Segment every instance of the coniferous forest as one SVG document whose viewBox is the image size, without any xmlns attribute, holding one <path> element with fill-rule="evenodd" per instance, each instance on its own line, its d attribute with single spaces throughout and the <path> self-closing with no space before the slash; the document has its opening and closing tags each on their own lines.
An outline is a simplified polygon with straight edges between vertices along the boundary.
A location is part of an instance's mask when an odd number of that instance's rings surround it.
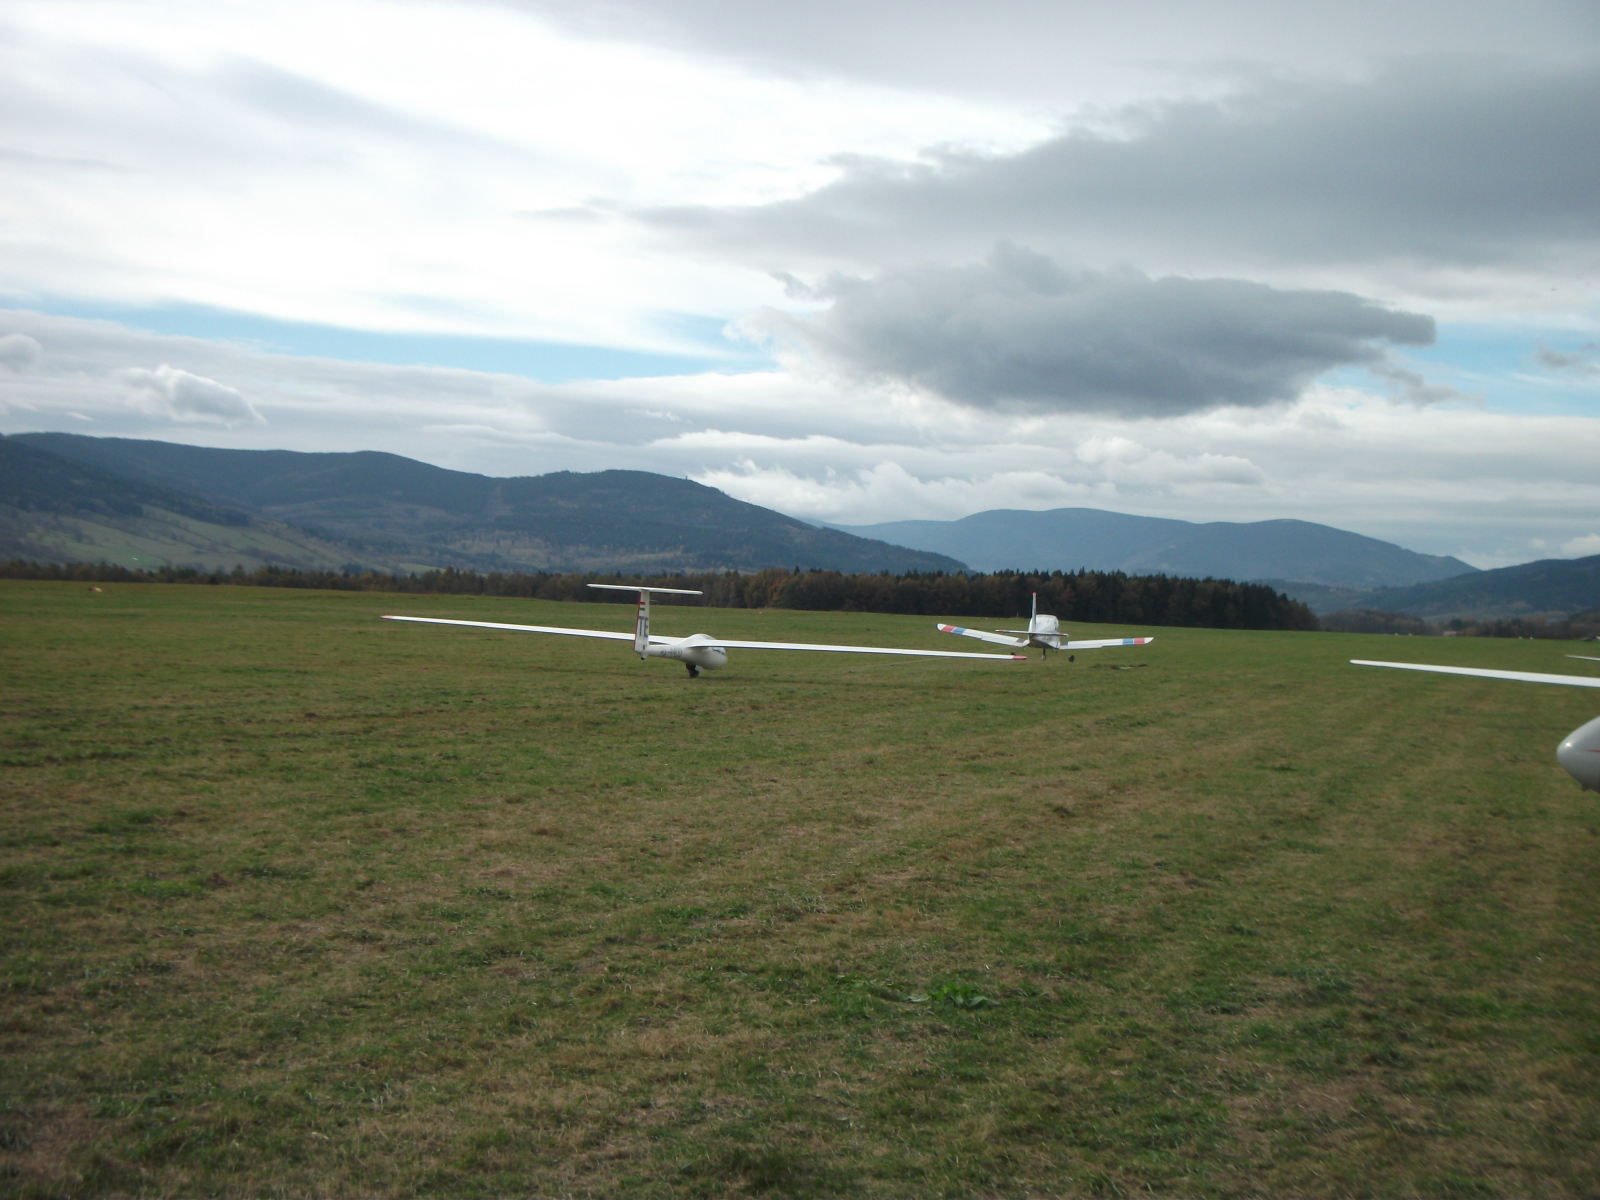
<svg viewBox="0 0 1600 1200">
<path fill-rule="evenodd" d="M 403 576 L 369 572 L 323 572 L 267 567 L 252 571 L 214 572 L 168 567 L 147 571 L 100 564 L 41 564 L 14 560 L 0 567 L 0 577 L 93 582 L 220 584 L 423 594 L 473 594 L 549 600 L 633 603 L 625 594 L 608 595 L 586 588 L 589 582 L 631 583 L 702 590 L 704 597 L 662 597 L 660 601 L 728 608 L 768 608 L 1012 619 L 1029 615 L 1032 593 L 1038 592 L 1039 609 L 1065 621 L 1258 630 L 1316 630 L 1319 623 L 1308 607 L 1267 586 L 1226 580 L 1127 575 L 1120 572 L 844 574 L 836 571 L 769 569 L 751 573 L 681 574 L 644 577 L 609 574 L 482 573 L 448 569 Z"/>
</svg>

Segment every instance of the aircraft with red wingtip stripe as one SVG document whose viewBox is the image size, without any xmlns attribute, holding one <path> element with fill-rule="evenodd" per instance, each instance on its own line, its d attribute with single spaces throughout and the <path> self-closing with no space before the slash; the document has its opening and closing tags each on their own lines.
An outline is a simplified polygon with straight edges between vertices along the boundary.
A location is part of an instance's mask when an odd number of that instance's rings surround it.
<svg viewBox="0 0 1600 1200">
<path fill-rule="evenodd" d="M 1021 649 L 1037 646 L 1041 648 L 1043 658 L 1051 651 L 1072 651 L 1112 647 L 1145 645 L 1154 641 L 1153 637 L 1122 638 L 1072 641 L 1062 635 L 1057 617 L 1049 614 L 1039 614 L 1037 593 L 1033 593 L 1031 614 L 1028 630 L 996 630 L 992 632 L 938 623 L 936 627 L 941 632 L 973 638 L 991 643 Z M 1075 655 L 1069 654 L 1069 661 L 1074 661 Z"/>
</svg>

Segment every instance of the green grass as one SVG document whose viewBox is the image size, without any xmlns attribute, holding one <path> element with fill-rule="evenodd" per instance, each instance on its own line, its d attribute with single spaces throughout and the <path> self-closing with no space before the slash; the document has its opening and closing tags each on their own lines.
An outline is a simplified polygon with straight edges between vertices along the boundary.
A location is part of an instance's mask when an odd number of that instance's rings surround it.
<svg viewBox="0 0 1600 1200">
<path fill-rule="evenodd" d="M 383 611 L 628 629 L 628 607 L 248 589 L 0 583 L 3 977 L 0 989 L 0 1186 L 13 1195 L 1161 1195 L 1584 1196 L 1600 1191 L 1596 976 L 1600 810 L 1554 763 L 1557 740 L 1594 713 L 1586 692 L 1348 667 L 1349 657 L 1408 658 L 1538 670 L 1574 668 L 1556 643 L 1160 630 L 1154 646 L 1012 665 L 733 652 L 730 670 L 692 681 L 673 663 L 639 663 L 622 646 L 378 622 Z M 661 609 L 659 631 L 948 647 L 925 617 Z"/>
</svg>

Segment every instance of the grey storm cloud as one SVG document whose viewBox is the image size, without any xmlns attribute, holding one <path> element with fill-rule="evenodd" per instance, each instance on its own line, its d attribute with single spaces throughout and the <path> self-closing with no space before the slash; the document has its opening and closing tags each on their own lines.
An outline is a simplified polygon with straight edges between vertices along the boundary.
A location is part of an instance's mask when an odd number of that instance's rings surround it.
<svg viewBox="0 0 1600 1200">
<path fill-rule="evenodd" d="M 1600 264 L 1600 66 L 1526 69 L 1474 59 L 1396 67 L 1360 84 L 1270 85 L 1224 101 L 1180 103 L 1111 113 L 1103 125 L 1117 133 L 1069 132 L 1017 154 L 934 152 L 916 164 L 868 160 L 845 163 L 835 182 L 798 198 L 752 207 L 655 210 L 642 218 L 668 237 L 770 269 L 880 264 L 979 253 L 998 238 L 1010 238 L 1090 263 L 1132 262 L 1148 269 L 1233 274 L 1268 266 L 1339 266 L 1467 269 L 1520 268 L 1582 274 Z"/>
<path fill-rule="evenodd" d="M 1003 243 L 981 265 L 925 265 L 887 270 L 871 278 L 836 276 L 813 293 L 832 306 L 808 317 L 769 311 L 754 320 L 763 332 L 796 340 L 828 367 L 862 379 L 896 379 L 975 407 L 1018 406 L 1042 410 L 1160 417 L 1227 405 L 1255 406 L 1295 398 L 1316 376 L 1343 366 L 1385 366 L 1386 352 L 1378 343 L 1417 345 L 1433 342 L 1434 322 L 1429 316 L 1388 309 L 1349 293 L 1284 289 L 1233 279 L 1151 278 L 1137 272 L 1066 271 L 1044 255 Z"/>
</svg>

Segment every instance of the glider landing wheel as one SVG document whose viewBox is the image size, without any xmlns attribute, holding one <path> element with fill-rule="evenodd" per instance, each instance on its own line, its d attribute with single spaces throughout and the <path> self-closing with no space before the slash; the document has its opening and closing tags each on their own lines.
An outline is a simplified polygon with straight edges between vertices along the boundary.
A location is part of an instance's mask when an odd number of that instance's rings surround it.
<svg viewBox="0 0 1600 1200">
<path fill-rule="evenodd" d="M 698 678 L 701 673 L 700 667 L 692 663 L 685 663 L 686 670 L 691 678 Z"/>
</svg>

